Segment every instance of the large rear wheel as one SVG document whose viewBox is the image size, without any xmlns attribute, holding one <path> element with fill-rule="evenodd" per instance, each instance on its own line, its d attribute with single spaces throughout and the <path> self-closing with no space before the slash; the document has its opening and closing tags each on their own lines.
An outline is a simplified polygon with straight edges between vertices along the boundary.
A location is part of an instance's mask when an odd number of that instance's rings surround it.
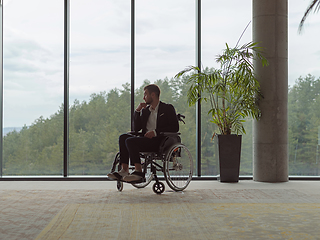
<svg viewBox="0 0 320 240">
<path fill-rule="evenodd" d="M 180 143 L 177 143 L 172 146 L 168 152 L 167 156 L 164 163 L 164 175 L 167 183 L 170 188 L 175 191 L 181 191 L 185 189 L 189 184 L 192 178 L 193 172 L 193 162 L 191 154 L 185 145 Z"/>
</svg>

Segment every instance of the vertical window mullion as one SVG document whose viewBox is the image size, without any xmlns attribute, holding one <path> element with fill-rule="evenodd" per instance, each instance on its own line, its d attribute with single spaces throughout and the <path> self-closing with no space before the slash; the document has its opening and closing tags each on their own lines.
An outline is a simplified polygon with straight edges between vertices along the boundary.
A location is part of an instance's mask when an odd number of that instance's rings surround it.
<svg viewBox="0 0 320 240">
<path fill-rule="evenodd" d="M 3 2 L 4 1 L 0 0 L 0 22 L 1 20 L 0 29 L 0 47 L 0 83 L 1 87 L 0 92 L 0 133 L 1 137 L 0 144 L 0 177 L 2 177 L 3 171 L 2 172 L 3 164 Z"/>
<path fill-rule="evenodd" d="M 133 123 L 133 115 L 135 108 L 134 104 L 135 92 L 135 0 L 131 0 L 131 130 L 133 130 L 132 121 Z"/>
<path fill-rule="evenodd" d="M 68 166 L 69 160 L 69 49 L 70 21 L 70 0 L 64 0 L 64 145 L 63 166 L 63 173 L 64 177 L 68 177 L 69 168 L 69 164 Z"/>
<path fill-rule="evenodd" d="M 196 152 L 197 170 L 197 174 L 199 178 L 201 175 L 201 106 L 200 101 L 198 101 L 196 107 Z M 196 0 L 196 65 L 200 70 L 201 68 L 201 0 Z"/>
</svg>

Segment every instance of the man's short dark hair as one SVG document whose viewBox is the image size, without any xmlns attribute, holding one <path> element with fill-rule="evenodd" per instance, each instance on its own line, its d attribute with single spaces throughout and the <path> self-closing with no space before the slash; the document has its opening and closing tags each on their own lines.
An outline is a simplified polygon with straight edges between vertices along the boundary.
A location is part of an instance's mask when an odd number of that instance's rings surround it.
<svg viewBox="0 0 320 240">
<path fill-rule="evenodd" d="M 147 89 L 150 94 L 153 93 L 155 93 L 158 98 L 160 97 L 160 89 L 157 85 L 153 84 L 150 84 L 144 87 L 144 91 L 145 90 Z"/>
</svg>

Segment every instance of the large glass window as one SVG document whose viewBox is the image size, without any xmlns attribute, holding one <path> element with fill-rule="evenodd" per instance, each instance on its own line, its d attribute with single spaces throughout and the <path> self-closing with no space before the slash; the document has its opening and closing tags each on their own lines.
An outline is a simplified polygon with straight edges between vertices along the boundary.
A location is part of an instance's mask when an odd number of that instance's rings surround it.
<svg viewBox="0 0 320 240">
<path fill-rule="evenodd" d="M 64 1 L 22 0 L 3 0 L 3 61 L 4 65 L 3 114 L 3 175 L 63 175 L 63 132 L 64 118 L 63 114 L 64 74 L 64 44 Z M 70 35 L 69 124 L 69 175 L 105 175 L 109 168 L 118 149 L 118 136 L 122 133 L 130 130 L 131 82 L 131 1 L 103 0 L 93 0 L 89 2 L 82 0 L 70 2 Z M 195 0 L 135 0 L 135 7 L 135 92 L 135 106 L 142 100 L 143 86 L 148 83 L 156 83 L 162 89 L 161 100 L 173 104 L 179 113 L 186 115 L 186 125 L 180 124 L 182 140 L 192 153 L 196 164 L 196 108 L 187 106 L 187 94 L 188 86 L 185 78 L 173 79 L 175 74 L 189 65 L 196 65 L 196 19 Z M 288 97 L 289 131 L 289 175 L 319 175 L 320 165 L 320 80 L 319 56 L 320 48 L 317 36 L 320 24 L 319 14 L 310 14 L 300 35 L 298 31 L 299 23 L 309 3 L 305 1 L 289 0 L 289 93 Z M 252 39 L 251 22 L 252 0 L 236 1 L 201 0 L 201 69 L 217 67 L 215 59 L 227 43 L 231 47 L 235 46 L 246 26 L 250 24 L 239 44 L 249 43 Z M 211 137 L 217 130 L 208 115 L 208 106 L 204 103 L 201 108 L 201 168 L 203 176 L 214 176 L 219 174 L 217 139 Z M 240 175 L 252 175 L 252 128 L 253 120 L 247 119 L 245 127 L 247 133 L 243 136 L 240 171 Z"/>
<path fill-rule="evenodd" d="M 69 148 L 70 150 L 69 169 L 69 175 L 105 175 L 111 166 L 114 157 L 118 150 L 118 135 L 130 130 L 130 37 L 130 1 L 100 0 L 87 1 L 86 0 L 71 1 L 70 8 L 70 110 Z"/>
<path fill-rule="evenodd" d="M 319 154 L 320 152 L 320 70 L 319 64 L 320 48 L 318 38 L 320 23 L 320 17 L 319 12 L 316 14 L 311 13 L 305 22 L 303 30 L 300 35 L 298 32 L 298 27 L 301 19 L 310 1 L 289 0 L 289 86 L 288 104 L 289 120 L 289 175 L 308 175 L 319 176 L 320 172 Z"/>
<path fill-rule="evenodd" d="M 217 55 L 222 53 L 222 50 L 226 48 L 226 42 L 231 47 L 235 47 L 243 32 L 244 33 L 239 43 L 241 45 L 252 41 L 252 32 L 250 23 L 252 18 L 252 0 L 240 1 L 235 0 L 229 1 L 207 0 L 202 0 L 202 54 L 201 66 L 203 70 L 210 71 L 211 68 L 218 68 L 219 66 L 216 62 Z M 212 118 L 208 114 L 209 108 L 209 104 L 204 103 L 202 106 L 202 110 L 201 114 L 202 118 L 201 125 L 201 151 L 202 175 L 208 175 L 210 176 L 219 174 L 218 152 L 217 137 L 212 138 L 214 132 L 219 133 L 219 132 L 215 125 L 210 122 Z M 245 124 L 246 134 L 242 136 L 241 162 L 240 165 L 240 175 L 252 175 L 252 120 L 248 118 Z M 249 23 L 249 25 L 246 31 L 245 29 Z"/>
<path fill-rule="evenodd" d="M 32 0 L 28 1 L 20 0 L 4 1 L 3 31 L 4 67 L 4 110 L 3 165 L 3 175 L 62 175 L 63 123 L 63 112 L 61 107 L 63 102 L 63 0 L 52 1 Z"/>
<path fill-rule="evenodd" d="M 187 66 L 195 64 L 195 4 L 194 0 L 177 0 L 173 1 L 169 0 L 158 1 L 152 0 L 136 0 L 136 86 L 141 90 L 137 92 L 136 99 L 136 104 L 142 101 L 143 94 L 142 87 L 147 83 L 154 83 L 158 84 L 161 90 L 161 94 L 160 99 L 164 102 L 173 104 L 177 112 L 186 116 L 185 120 L 186 124 L 180 124 L 180 130 L 183 142 L 191 152 L 195 163 L 195 136 L 196 132 L 195 123 L 195 108 L 187 106 L 186 92 L 187 86 L 183 79 L 174 79 L 175 74 L 182 70 Z"/>
</svg>

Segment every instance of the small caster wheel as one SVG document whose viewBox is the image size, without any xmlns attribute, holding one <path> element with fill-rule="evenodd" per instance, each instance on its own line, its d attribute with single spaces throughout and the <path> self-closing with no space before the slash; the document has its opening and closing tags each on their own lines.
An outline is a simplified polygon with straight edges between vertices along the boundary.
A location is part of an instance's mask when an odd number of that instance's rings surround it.
<svg viewBox="0 0 320 240">
<path fill-rule="evenodd" d="M 117 188 L 119 192 L 120 190 L 120 193 L 123 189 L 123 182 L 119 181 L 117 181 Z"/>
<path fill-rule="evenodd" d="M 165 189 L 165 185 L 161 182 L 157 182 L 153 184 L 153 191 L 157 194 L 161 194 L 163 193 Z"/>
</svg>

